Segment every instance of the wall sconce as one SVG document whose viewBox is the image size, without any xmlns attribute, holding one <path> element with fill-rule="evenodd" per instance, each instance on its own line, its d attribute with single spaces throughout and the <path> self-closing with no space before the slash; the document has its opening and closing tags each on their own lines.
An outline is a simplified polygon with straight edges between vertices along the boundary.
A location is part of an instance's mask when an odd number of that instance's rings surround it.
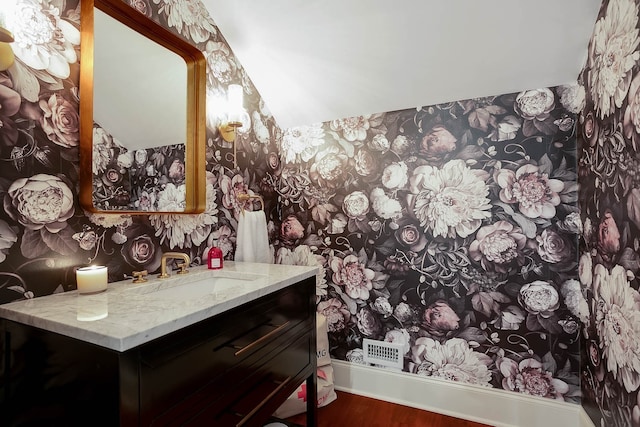
<svg viewBox="0 0 640 427">
<path fill-rule="evenodd" d="M 227 95 L 228 99 L 227 104 L 226 121 L 223 121 L 218 127 L 220 133 L 224 141 L 229 142 L 234 142 L 236 135 L 236 130 L 238 127 L 242 127 L 242 118 L 243 114 L 246 114 L 243 107 L 243 89 L 241 85 L 233 84 L 228 86 L 228 91 Z"/>
<path fill-rule="evenodd" d="M 10 45 L 8 44 L 14 42 L 14 38 L 11 32 L 2 26 L 2 22 L 0 22 L 0 71 L 5 71 L 14 64 L 15 58 L 14 54 Z"/>
</svg>

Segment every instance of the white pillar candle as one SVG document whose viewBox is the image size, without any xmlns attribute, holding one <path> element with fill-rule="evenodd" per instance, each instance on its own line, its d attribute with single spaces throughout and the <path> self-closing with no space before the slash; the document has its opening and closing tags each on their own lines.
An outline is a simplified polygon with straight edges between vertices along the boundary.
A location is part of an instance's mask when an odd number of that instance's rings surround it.
<svg viewBox="0 0 640 427">
<path fill-rule="evenodd" d="M 78 268 L 76 271 L 77 289 L 80 294 L 88 294 L 100 292 L 106 290 L 108 280 L 107 267 L 103 266 L 89 266 L 87 267 Z"/>
</svg>

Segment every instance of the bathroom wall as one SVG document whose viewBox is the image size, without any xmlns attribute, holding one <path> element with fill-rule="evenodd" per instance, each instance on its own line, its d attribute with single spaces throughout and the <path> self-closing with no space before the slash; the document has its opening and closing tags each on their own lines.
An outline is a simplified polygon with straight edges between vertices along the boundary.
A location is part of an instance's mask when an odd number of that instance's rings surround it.
<svg viewBox="0 0 640 427">
<path fill-rule="evenodd" d="M 122 279 L 136 270 L 158 271 L 161 253 L 171 250 L 187 252 L 197 264 L 215 238 L 229 260 L 233 255 L 239 207 L 235 194 L 246 191 L 264 195 L 275 262 L 314 265 L 323 273 L 317 285 L 318 311 L 328 315 L 332 357 L 362 364 L 362 339 L 383 339 L 402 344 L 405 372 L 573 402 L 580 401 L 580 321 L 587 316 L 577 276 L 577 238 L 581 228 L 577 210 L 575 114 L 581 107 L 579 86 L 527 90 L 523 92 L 345 119 L 281 131 L 205 9 L 176 4 L 169 9 L 162 0 L 131 0 L 137 8 L 202 49 L 207 58 L 207 148 L 208 208 L 202 215 L 87 215 L 78 205 L 78 115 L 79 1 L 20 0 L 12 25 L 17 63 L 0 74 L 0 186 L 5 210 L 0 214 L 0 302 L 74 289 L 73 267 L 93 262 L 109 265 L 110 280 Z M 248 117 L 238 136 L 238 169 L 233 168 L 231 145 L 223 142 L 216 131 L 220 101 L 230 83 L 243 83 Z"/>
<path fill-rule="evenodd" d="M 327 123 L 285 130 L 280 146 L 283 165 L 274 186 L 281 199 L 283 221 L 275 241 L 278 263 L 317 263 L 325 270 L 324 279 L 318 286 L 318 312 L 327 315 L 332 358 L 363 364 L 363 339 L 390 341 L 401 345 L 405 372 L 571 402 L 580 402 L 579 365 L 580 320 L 586 315 L 577 278 L 577 241 L 581 226 L 577 205 L 575 114 L 584 100 L 577 85 L 529 90 L 523 92 L 331 121 Z"/>
<path fill-rule="evenodd" d="M 640 130 L 640 36 L 639 32 L 640 2 L 631 0 L 604 0 L 589 46 L 587 62 L 579 78 L 586 95 L 586 107 L 580 115 L 578 129 L 579 157 L 580 206 L 584 224 L 580 247 L 579 277 L 582 291 L 587 297 L 588 316 L 585 320 L 582 371 L 583 405 L 596 426 L 640 426 L 640 300 L 638 275 L 640 258 L 640 184 L 638 177 Z"/>
<path fill-rule="evenodd" d="M 78 95 L 81 22 L 79 0 L 18 0 L 2 6 L 8 26 L 17 40 L 12 45 L 16 58 L 15 64 L 0 73 L 0 191 L 4 207 L 0 215 L 0 302 L 43 295 L 75 288 L 74 267 L 91 263 L 107 264 L 112 282 L 130 276 L 132 271 L 146 269 L 151 273 L 158 270 L 162 253 L 175 250 L 188 253 L 196 264 L 202 262 L 202 256 L 215 239 L 227 255 L 232 254 L 239 207 L 235 195 L 238 191 L 259 192 L 265 196 L 267 213 L 275 212 L 275 204 L 270 192 L 267 173 L 277 155 L 275 142 L 278 130 L 255 88 L 201 3 L 177 2 L 170 7 L 160 0 L 133 0 L 127 1 L 142 13 L 189 41 L 203 51 L 207 61 L 207 204 L 206 212 L 199 215 L 87 215 L 78 204 L 78 172 L 79 118 Z M 221 139 L 217 130 L 224 107 L 227 86 L 233 83 L 243 84 L 245 93 L 245 107 L 249 114 L 238 134 L 238 169 L 233 168 L 232 146 Z"/>
</svg>

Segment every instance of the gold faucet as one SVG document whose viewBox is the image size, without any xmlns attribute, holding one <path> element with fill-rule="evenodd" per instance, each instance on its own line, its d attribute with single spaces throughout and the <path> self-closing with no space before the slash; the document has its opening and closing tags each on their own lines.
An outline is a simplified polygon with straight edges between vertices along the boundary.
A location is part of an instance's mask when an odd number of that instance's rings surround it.
<svg viewBox="0 0 640 427">
<path fill-rule="evenodd" d="M 187 267 L 189 266 L 190 262 L 190 257 L 186 254 L 178 252 L 167 252 L 162 255 L 161 262 L 161 274 L 157 277 L 162 278 L 166 278 L 170 276 L 167 272 L 166 263 L 168 258 L 176 259 L 180 259 L 184 261 L 177 265 L 181 270 L 177 274 L 184 274 L 188 273 Z"/>
</svg>

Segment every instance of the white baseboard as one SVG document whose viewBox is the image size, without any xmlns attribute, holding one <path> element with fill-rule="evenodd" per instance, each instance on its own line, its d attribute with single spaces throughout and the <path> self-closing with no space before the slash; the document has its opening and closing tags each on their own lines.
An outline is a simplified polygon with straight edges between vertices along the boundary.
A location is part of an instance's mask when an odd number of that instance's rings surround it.
<svg viewBox="0 0 640 427">
<path fill-rule="evenodd" d="M 391 402 L 407 406 L 499 427 L 547 427 L 551 426 L 576 427 L 595 427 L 580 405 L 529 396 L 517 393 L 419 376 L 417 375 L 380 368 L 354 364 L 332 359 L 336 389 L 342 391 Z"/>
<path fill-rule="evenodd" d="M 581 409 L 580 414 L 580 422 L 579 427 L 596 427 L 595 425 L 584 409 Z"/>
</svg>

